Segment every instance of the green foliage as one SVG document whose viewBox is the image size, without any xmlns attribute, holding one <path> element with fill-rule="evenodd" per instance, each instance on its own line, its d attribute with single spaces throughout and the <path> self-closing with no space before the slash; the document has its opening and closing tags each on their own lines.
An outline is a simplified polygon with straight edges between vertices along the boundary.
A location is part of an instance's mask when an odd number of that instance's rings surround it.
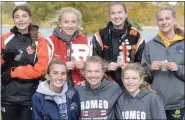
<svg viewBox="0 0 185 120">
<path fill-rule="evenodd" d="M 0 12 L 4 14 L 1 15 L 2 19 L 2 23 L 11 24 L 13 24 L 12 16 L 12 12 L 15 6 L 15 3 L 13 2 L 1 2 L 1 8 L 2 12 Z"/>
<path fill-rule="evenodd" d="M 81 27 L 83 28 L 83 33 L 87 35 L 87 34 L 91 34 L 106 26 L 107 23 L 109 19 L 108 10 L 108 6 L 110 2 L 68 2 L 60 1 L 50 2 L 46 1 L 42 2 L 33 2 L 29 1 L 31 2 L 27 2 L 27 5 L 31 7 L 33 15 L 33 22 L 34 24 L 38 24 L 42 27 L 54 27 L 53 25 L 57 26 L 56 25 L 58 18 L 58 11 L 63 7 L 73 7 L 81 11 L 83 18 L 83 23 Z M 138 29 L 141 29 L 142 24 L 143 25 L 156 25 L 156 22 L 155 15 L 157 11 L 162 5 L 169 6 L 168 2 L 156 2 L 156 4 L 153 4 L 153 2 L 124 2 L 128 9 L 128 18 L 132 25 Z M 15 6 L 14 2 L 2 2 L 2 21 L 3 19 L 2 23 L 11 23 L 12 19 L 11 14 L 12 11 Z M 184 3 L 182 2 L 178 2 L 178 3 L 174 8 L 176 9 L 177 13 L 177 18 L 179 24 L 182 25 L 184 24 Z"/>
</svg>

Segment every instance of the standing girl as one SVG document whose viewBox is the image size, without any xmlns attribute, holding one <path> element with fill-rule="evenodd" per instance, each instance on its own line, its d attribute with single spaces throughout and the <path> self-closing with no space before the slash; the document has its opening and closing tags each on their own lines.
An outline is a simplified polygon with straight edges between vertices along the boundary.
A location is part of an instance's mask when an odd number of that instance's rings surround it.
<svg viewBox="0 0 185 120">
<path fill-rule="evenodd" d="M 123 83 L 126 90 L 125 91 L 120 97 L 117 102 L 116 106 L 116 110 L 117 118 L 122 119 L 132 119 L 130 120 L 137 119 L 143 119 L 141 120 L 154 119 L 158 120 L 162 119 L 166 119 L 166 117 L 163 103 L 162 102 L 162 101 L 155 92 L 147 88 L 147 86 L 145 86 L 144 78 L 145 76 L 143 68 L 138 64 L 136 63 L 128 63 L 124 69 L 123 68 L 122 77 Z"/>
<path fill-rule="evenodd" d="M 126 6 L 121 2 L 112 2 L 109 7 L 109 21 L 106 27 L 95 33 L 95 34 L 92 40 L 93 50 L 93 55 L 97 55 L 108 61 L 109 61 L 107 74 L 121 86 L 124 84 L 122 84 L 121 75 L 121 67 L 124 67 L 125 63 L 141 62 L 142 53 L 144 48 L 145 42 L 141 34 L 132 27 L 128 20 L 128 12 Z"/>
<path fill-rule="evenodd" d="M 39 80 L 42 74 L 46 71 L 49 60 L 49 57 L 47 44 L 44 38 L 38 35 L 38 31 L 39 27 L 31 24 L 32 20 L 32 14 L 30 9 L 26 6 L 17 6 L 13 11 L 12 15 L 15 25 L 8 33 L 2 35 L 1 40 L 1 63 L 2 67 L 1 84 L 1 111 L 3 120 L 32 120 L 31 113 L 31 98 L 33 94 L 34 94 L 39 83 Z"/>
<path fill-rule="evenodd" d="M 84 61 L 85 61 L 87 56 L 88 56 L 90 51 L 89 50 L 88 41 L 86 37 L 80 33 L 79 32 L 79 28 L 82 21 L 82 16 L 80 11 L 74 8 L 70 7 L 65 7 L 60 10 L 60 13 L 58 17 L 58 27 L 55 28 L 53 32 L 53 35 L 48 38 L 47 38 L 50 42 L 53 47 L 53 58 L 58 58 L 62 61 L 66 63 L 67 67 L 68 71 L 69 69 L 68 76 L 68 82 L 70 82 L 74 85 L 83 80 L 83 78 L 80 73 L 80 70 L 83 69 L 84 65 Z"/>
<path fill-rule="evenodd" d="M 176 12 L 171 8 L 162 8 L 157 12 L 156 16 L 157 22 L 159 28 L 159 32 L 158 35 L 148 42 L 144 50 L 142 58 L 142 65 L 145 69 L 149 75 L 153 77 L 152 85 L 152 89 L 156 91 L 162 99 L 164 104 L 165 109 L 166 111 L 167 119 L 172 120 L 176 119 L 178 120 L 182 120 L 184 116 L 184 108 L 185 110 L 184 101 L 184 80 L 185 82 L 184 75 L 184 31 L 177 27 L 176 22 Z"/>
<path fill-rule="evenodd" d="M 33 115 L 33 120 L 78 120 L 79 114 L 79 106 L 80 108 L 78 94 L 75 90 L 74 88 L 70 88 L 67 83 L 67 66 L 62 62 L 58 60 L 52 60 L 49 65 L 48 68 L 46 76 L 48 80 L 40 83 L 38 87 L 37 92 L 33 95 L 32 99 Z"/>
</svg>

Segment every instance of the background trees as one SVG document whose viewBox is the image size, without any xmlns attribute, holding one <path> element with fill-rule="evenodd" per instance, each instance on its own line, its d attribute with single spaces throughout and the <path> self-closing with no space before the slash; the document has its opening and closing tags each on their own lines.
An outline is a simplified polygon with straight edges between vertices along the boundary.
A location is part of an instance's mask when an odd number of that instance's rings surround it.
<svg viewBox="0 0 185 120">
<path fill-rule="evenodd" d="M 57 19 L 58 10 L 63 7 L 70 6 L 78 9 L 82 12 L 83 18 L 83 23 L 81 27 L 84 29 L 83 32 L 85 34 L 90 34 L 95 32 L 99 29 L 105 26 L 108 21 L 108 8 L 109 2 L 67 2 L 61 1 L 50 2 L 46 1 L 44 2 L 27 2 L 26 4 L 31 7 L 33 15 L 33 23 L 37 23 L 38 24 L 42 27 L 53 27 L 57 25 Z M 128 12 L 129 20 L 136 28 L 141 29 L 141 26 L 154 26 L 156 25 L 155 14 L 158 9 L 163 6 L 170 6 L 168 3 L 169 2 L 124 2 L 128 9 Z M 13 23 L 12 18 L 12 11 L 15 6 L 15 2 L 1 2 L 2 18 L 2 24 L 11 24 Z M 177 16 L 177 20 L 180 25 L 184 25 L 184 2 L 178 2 L 176 6 L 172 6 L 175 10 L 176 8 Z"/>
</svg>

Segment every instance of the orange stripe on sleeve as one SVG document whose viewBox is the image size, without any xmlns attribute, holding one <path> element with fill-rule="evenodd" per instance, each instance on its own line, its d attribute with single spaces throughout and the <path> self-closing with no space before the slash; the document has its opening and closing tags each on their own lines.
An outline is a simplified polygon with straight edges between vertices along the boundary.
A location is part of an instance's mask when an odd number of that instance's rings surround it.
<svg viewBox="0 0 185 120">
<path fill-rule="evenodd" d="M 136 47 L 136 53 L 137 51 L 137 50 L 142 43 L 143 42 L 143 38 L 140 34 L 140 38 L 139 38 L 135 47 Z"/>
<path fill-rule="evenodd" d="M 96 32 L 95 35 L 96 39 L 100 45 L 103 51 L 103 43 L 100 35 L 99 32 Z"/>
<path fill-rule="evenodd" d="M 8 32 L 10 33 L 7 33 L 2 36 L 1 37 L 1 50 L 5 48 L 5 40 L 10 36 L 14 34 L 12 32 Z"/>
<path fill-rule="evenodd" d="M 32 65 L 20 66 L 14 69 L 14 71 L 11 71 L 11 75 L 13 78 L 30 79 L 36 79 L 40 77 L 46 70 L 48 65 L 49 59 L 47 44 L 44 38 L 40 37 L 38 41 L 37 54 L 38 59 L 37 63 L 33 66 Z"/>
<path fill-rule="evenodd" d="M 9 32 L 0 37 L 1 45 L 1 52 L 3 48 L 4 50 L 5 48 L 5 40 L 14 33 L 11 32 Z M 1 64 L 5 63 L 4 62 L 2 58 L 2 55 L 1 57 Z"/>
</svg>

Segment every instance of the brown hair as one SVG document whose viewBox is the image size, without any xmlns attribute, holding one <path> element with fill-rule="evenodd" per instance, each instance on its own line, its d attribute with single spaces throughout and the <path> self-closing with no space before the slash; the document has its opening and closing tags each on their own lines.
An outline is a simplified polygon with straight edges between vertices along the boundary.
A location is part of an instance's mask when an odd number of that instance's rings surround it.
<svg viewBox="0 0 185 120">
<path fill-rule="evenodd" d="M 139 89 L 145 89 L 152 90 L 149 88 L 149 84 L 145 81 L 145 79 L 147 76 L 144 71 L 144 70 L 141 66 L 140 64 L 136 63 L 129 63 L 123 68 L 122 73 L 122 80 L 125 74 L 125 71 L 130 70 L 138 71 L 141 79 L 143 80 L 142 84 L 141 84 Z"/>
<path fill-rule="evenodd" d="M 176 17 L 176 12 L 173 8 L 169 7 L 166 7 L 159 9 L 157 13 L 156 14 L 156 19 L 158 14 L 158 13 L 163 10 L 167 10 L 172 12 L 172 15 L 175 19 Z M 184 37 L 184 30 L 180 29 L 182 28 L 177 27 L 177 25 L 174 25 L 174 31 L 176 34 L 181 36 Z"/>
<path fill-rule="evenodd" d="M 51 69 L 51 66 L 55 64 L 62 65 L 64 65 L 66 69 L 66 73 L 67 71 L 67 67 L 65 63 L 58 59 L 52 59 L 48 66 L 47 70 L 47 74 L 49 74 Z"/>
<path fill-rule="evenodd" d="M 109 14 L 110 12 L 110 8 L 115 5 L 121 5 L 124 9 L 125 13 L 128 13 L 127 8 L 123 2 L 111 2 L 111 4 L 109 6 Z"/>
<path fill-rule="evenodd" d="M 101 58 L 102 57 L 96 56 L 88 56 L 85 63 L 84 67 L 85 68 L 81 70 L 81 73 L 83 77 L 84 75 L 84 71 L 86 68 L 87 63 L 91 62 L 94 63 L 99 63 L 102 67 L 102 69 L 105 73 L 107 70 L 108 62 Z"/>
<path fill-rule="evenodd" d="M 39 27 L 36 25 L 32 25 L 31 23 L 28 27 L 28 33 L 29 33 L 32 40 L 32 46 L 35 50 L 36 49 L 36 45 L 35 42 L 37 39 Z M 12 13 L 12 17 L 14 20 L 14 15 L 16 11 L 21 10 L 22 10 L 28 13 L 30 17 L 32 17 L 32 13 L 30 8 L 28 6 L 22 5 L 20 6 L 16 6 L 13 11 Z"/>
</svg>

